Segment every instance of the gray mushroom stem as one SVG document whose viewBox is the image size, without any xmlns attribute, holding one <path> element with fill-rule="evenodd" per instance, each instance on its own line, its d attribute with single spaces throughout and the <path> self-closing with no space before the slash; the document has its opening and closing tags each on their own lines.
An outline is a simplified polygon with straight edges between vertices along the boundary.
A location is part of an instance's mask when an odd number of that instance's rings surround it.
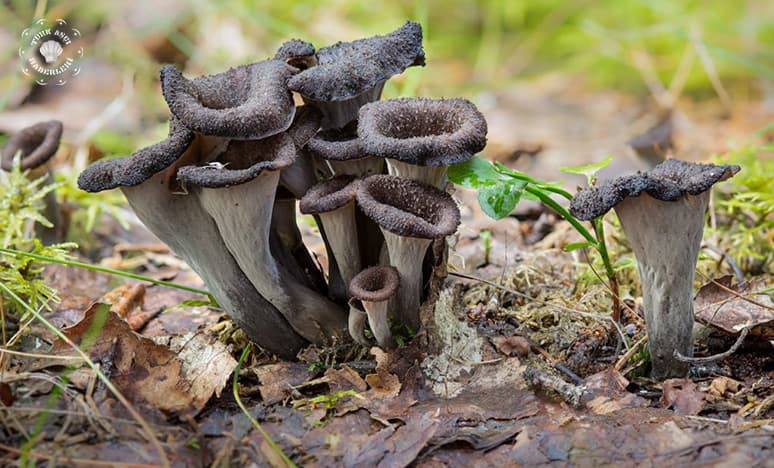
<svg viewBox="0 0 774 468">
<path fill-rule="evenodd" d="M 272 254 L 279 263 L 283 265 L 300 281 L 320 291 L 327 291 L 327 285 L 321 272 L 304 244 L 303 239 L 296 220 L 297 214 L 295 198 L 277 198 L 275 200 L 271 223 L 270 240 Z"/>
<path fill-rule="evenodd" d="M 388 164 L 389 174 L 404 178 L 418 181 L 441 189 L 446 186 L 447 178 L 446 176 L 447 172 L 446 166 L 421 166 L 405 162 L 395 159 L 387 159 Z"/>
<path fill-rule="evenodd" d="M 703 232 L 704 216 L 709 201 L 709 191 L 695 196 L 687 195 L 675 201 L 660 201 L 644 193 L 636 198 L 627 198 L 614 208 L 638 262 L 651 358 L 655 379 L 683 376 L 687 373 L 689 364 L 673 358 L 676 351 L 687 357 L 693 356 L 692 332 L 694 320 L 693 305 L 693 287 L 694 273 Z"/>
<path fill-rule="evenodd" d="M 323 120 L 321 125 L 323 130 L 336 129 L 343 127 L 357 118 L 360 107 L 367 103 L 379 100 L 381 96 L 385 82 L 381 82 L 369 89 L 353 97 L 346 99 L 329 101 L 321 100 L 317 100 L 310 97 L 303 97 L 303 100 L 306 105 L 313 106 L 320 110 L 323 115 Z"/>
<path fill-rule="evenodd" d="M 345 313 L 335 304 L 300 282 L 285 268 L 276 262 L 270 251 L 269 231 L 274 203 L 274 196 L 279 178 L 279 171 L 266 170 L 248 182 L 227 188 L 201 188 L 198 194 L 203 207 L 215 220 L 223 240 L 241 268 L 260 294 L 276 307 L 281 312 L 300 335 L 315 343 L 328 344 L 346 328 Z"/>
<path fill-rule="evenodd" d="M 380 347 L 386 349 L 395 348 L 395 343 L 390 328 L 388 310 L 389 301 L 373 302 L 368 302 L 364 301 L 363 305 L 366 310 L 369 325 L 376 341 Z"/>
<path fill-rule="evenodd" d="M 366 338 L 364 332 L 368 320 L 367 313 L 354 305 L 350 305 L 350 308 L 348 318 L 348 329 L 351 337 L 358 343 L 364 346 L 369 345 L 369 341 Z"/>
<path fill-rule="evenodd" d="M 353 277 L 361 270 L 360 255 L 358 244 L 358 237 L 355 216 L 355 205 L 354 200 L 333 211 L 318 214 L 321 222 L 325 228 L 326 235 L 340 272 L 341 277 L 345 284 L 349 284 Z"/>
<path fill-rule="evenodd" d="M 418 313 L 424 288 L 423 275 L 423 260 L 432 240 L 419 238 L 407 237 L 395 234 L 383 229 L 383 233 L 388 251 L 390 265 L 396 268 L 402 280 L 397 293 L 394 299 L 392 308 L 397 319 L 403 324 L 410 326 L 415 333 L 420 325 Z"/>
</svg>

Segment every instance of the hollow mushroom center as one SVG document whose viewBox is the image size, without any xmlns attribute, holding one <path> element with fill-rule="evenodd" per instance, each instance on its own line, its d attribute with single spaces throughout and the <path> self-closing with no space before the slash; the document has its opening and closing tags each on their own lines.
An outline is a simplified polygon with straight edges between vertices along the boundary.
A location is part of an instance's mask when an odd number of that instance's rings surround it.
<svg viewBox="0 0 774 468">
<path fill-rule="evenodd" d="M 398 113 L 389 112 L 380 115 L 375 126 L 381 134 L 387 137 L 398 139 L 420 138 L 453 134 L 461 129 L 463 122 L 456 116 L 450 116 L 448 111 L 440 112 L 425 107 L 421 109 L 403 109 Z"/>
</svg>

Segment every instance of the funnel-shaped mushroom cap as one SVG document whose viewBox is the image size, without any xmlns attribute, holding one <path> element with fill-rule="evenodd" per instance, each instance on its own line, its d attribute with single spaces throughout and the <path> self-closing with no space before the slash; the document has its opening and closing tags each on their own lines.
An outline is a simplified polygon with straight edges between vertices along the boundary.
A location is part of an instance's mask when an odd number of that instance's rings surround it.
<svg viewBox="0 0 774 468">
<path fill-rule="evenodd" d="M 321 182 L 309 189 L 300 202 L 299 207 L 301 212 L 305 214 L 316 214 L 330 212 L 342 207 L 355 200 L 357 184 L 355 176 L 343 175 Z"/>
<path fill-rule="evenodd" d="M 361 272 L 352 279 L 349 286 L 349 290 L 352 297 L 363 302 L 382 302 L 388 300 L 394 296 L 400 284 L 400 278 L 397 269 L 391 266 L 382 265 L 369 268 Z"/>
<path fill-rule="evenodd" d="M 170 121 L 169 137 L 158 143 L 140 150 L 130 156 L 99 161 L 85 169 L 78 177 L 78 187 L 88 192 L 98 192 L 119 187 L 127 187 L 140 185 L 155 174 L 168 168 L 184 154 L 194 140 L 194 133 L 181 124 L 179 120 L 173 117 Z"/>
<path fill-rule="evenodd" d="M 472 103 L 464 99 L 401 98 L 365 104 L 360 110 L 359 115 L 358 133 L 363 149 L 371 155 L 394 159 L 415 165 L 428 166 L 445 166 L 465 161 L 484 148 L 486 144 L 487 124 L 485 118 Z"/>
<path fill-rule="evenodd" d="M 434 187 L 411 180 L 389 175 L 374 175 L 363 180 L 358 184 L 357 202 L 366 215 L 388 231 L 401 236 L 429 239 L 441 238 L 453 234 L 460 223 L 460 212 L 455 202 L 449 194 Z"/>
<path fill-rule="evenodd" d="M 318 65 L 302 71 L 288 81 L 289 88 L 308 98 L 318 101 L 336 101 L 350 99 L 384 82 L 394 75 L 402 72 L 408 67 L 414 65 L 424 65 L 424 52 L 422 46 L 422 30 L 420 24 L 408 22 L 400 28 L 384 36 L 376 36 L 345 43 L 341 42 L 321 49 L 317 52 Z"/>
<path fill-rule="evenodd" d="M 291 94 L 287 89 L 287 80 L 298 70 L 280 60 L 269 60 L 230 69 L 224 73 L 187 80 L 175 67 L 168 65 L 161 69 L 162 92 L 171 111 L 188 128 L 205 135 L 237 139 L 260 139 L 285 131 L 291 124 L 295 109 Z"/>
<path fill-rule="evenodd" d="M 301 70 L 314 66 L 318 63 L 315 54 L 315 49 L 312 44 L 299 39 L 293 39 L 282 44 L 275 54 L 274 59 L 283 61 Z"/>
<path fill-rule="evenodd" d="M 363 158 L 368 156 L 364 153 L 354 126 L 351 124 L 341 129 L 333 129 L 320 131 L 308 142 L 305 148 L 311 154 L 326 160 L 335 161 L 346 161 Z"/>
<path fill-rule="evenodd" d="M 58 150 L 62 132 L 62 122 L 55 120 L 41 122 L 25 128 L 10 137 L 2 149 L 2 169 L 9 172 L 12 168 L 13 158 L 17 152 L 21 150 L 21 159 L 20 166 L 22 170 L 34 169 L 46 163 Z"/>
<path fill-rule="evenodd" d="M 686 194 L 698 195 L 710 189 L 715 183 L 730 178 L 740 170 L 739 166 L 692 163 L 674 159 L 669 159 L 658 165 L 653 170 L 620 177 L 604 182 L 597 186 L 580 191 L 573 199 L 570 205 L 570 213 L 580 220 L 591 220 L 602 215 L 629 197 L 636 197 L 644 192 L 658 200 L 665 201 L 676 201 Z"/>
</svg>

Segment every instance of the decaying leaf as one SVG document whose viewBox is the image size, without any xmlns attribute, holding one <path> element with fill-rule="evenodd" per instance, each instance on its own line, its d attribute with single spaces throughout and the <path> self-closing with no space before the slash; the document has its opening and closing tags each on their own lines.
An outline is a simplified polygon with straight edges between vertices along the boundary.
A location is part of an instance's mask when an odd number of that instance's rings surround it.
<svg viewBox="0 0 774 468">
<path fill-rule="evenodd" d="M 701 287 L 697 293 L 694 302 L 695 312 L 697 320 L 704 324 L 711 325 L 731 335 L 739 335 L 741 328 L 749 328 L 752 335 L 759 336 L 765 339 L 774 339 L 774 302 L 770 294 L 756 294 L 756 292 L 766 288 L 765 278 L 758 278 L 732 285 L 732 276 L 724 276 Z M 740 296 L 748 297 L 752 302 Z M 736 294 L 728 291 L 727 289 L 733 290 Z"/>
<path fill-rule="evenodd" d="M 201 409 L 213 393 L 220 390 L 236 364 L 231 356 L 201 338 L 191 337 L 180 349 L 180 357 L 166 346 L 158 344 L 133 332 L 127 323 L 111 310 L 108 305 L 97 303 L 88 309 L 79 323 L 62 331 L 65 335 L 87 353 L 92 360 L 101 363 L 104 372 L 110 375 L 111 382 L 133 403 L 148 405 L 163 411 L 177 414 L 196 413 Z M 62 340 L 55 340 L 49 354 L 60 356 L 75 354 L 71 347 Z"/>
<path fill-rule="evenodd" d="M 677 415 L 697 415 L 704 407 L 706 402 L 704 392 L 700 391 L 697 385 L 689 379 L 670 379 L 663 382 L 663 386 L 662 403 L 667 407 L 672 407 Z"/>
<path fill-rule="evenodd" d="M 292 391 L 292 387 L 300 385 L 305 383 L 314 377 L 314 373 L 310 371 L 307 365 L 301 363 L 285 362 L 266 365 L 254 368 L 252 370 L 260 382 L 259 390 L 264 401 L 264 404 L 269 405 L 279 402 L 289 397 Z"/>
<path fill-rule="evenodd" d="M 648 401 L 626 390 L 629 383 L 627 379 L 613 367 L 609 367 L 608 369 L 590 376 L 585 379 L 586 392 L 583 398 L 586 407 L 596 414 L 609 414 L 624 408 L 643 407 L 648 406 Z"/>
</svg>

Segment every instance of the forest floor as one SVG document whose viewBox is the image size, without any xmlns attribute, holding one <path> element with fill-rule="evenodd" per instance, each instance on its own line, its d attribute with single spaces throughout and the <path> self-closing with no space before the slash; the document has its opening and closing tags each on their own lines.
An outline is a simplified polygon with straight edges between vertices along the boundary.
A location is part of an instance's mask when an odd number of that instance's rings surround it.
<svg viewBox="0 0 774 468">
<path fill-rule="evenodd" d="M 247 340 L 220 312 L 195 302 L 202 296 L 72 267 L 47 266 L 44 276 L 62 300 L 43 315 L 76 343 L 91 342 L 90 356 L 135 410 L 129 411 L 64 342 L 34 321 L 0 375 L 1 464 L 14 465 L 21 458 L 64 466 L 207 466 L 286 465 L 281 453 L 303 466 L 598 466 L 602 465 L 725 466 L 774 466 L 774 305 L 771 294 L 755 294 L 774 285 L 774 276 L 763 274 L 733 280 L 728 263 L 711 256 L 700 264 L 697 282 L 695 343 L 698 356 L 716 355 L 733 347 L 740 332 L 727 324 L 742 320 L 751 330 L 738 349 L 715 361 L 693 367 L 689 378 L 658 382 L 648 379 L 645 331 L 636 268 L 621 270 L 622 324 L 610 320 L 612 301 L 603 283 L 595 279 L 578 251 L 566 254 L 561 247 L 579 240 L 568 224 L 540 205 L 524 201 L 511 216 L 497 222 L 482 215 L 475 194 L 459 188 L 455 194 L 462 207 L 463 224 L 451 244 L 447 274 L 423 308 L 423 329 L 408 343 L 389 353 L 345 343 L 302 351 L 297 362 L 279 361 L 254 349 L 237 365 Z M 581 91 L 565 78 L 549 78 L 479 97 L 490 127 L 486 156 L 545 180 L 564 180 L 569 191 L 582 182 L 559 172 L 558 167 L 599 161 L 609 154 L 617 155 L 608 173 L 647 167 L 624 143 L 662 118 L 649 111 L 645 103 L 611 92 Z M 741 141 L 772 119 L 772 109 L 760 101 L 727 109 L 684 102 L 672 116 L 677 150 L 682 159 L 699 160 L 727 151 L 729 141 Z M 127 230 L 105 217 L 89 256 L 103 265 L 140 272 L 154 278 L 202 288 L 202 281 L 136 222 Z M 324 264 L 323 252 L 313 227 L 307 227 L 307 239 Z M 618 253 L 626 254 L 625 242 L 610 228 Z M 110 308 L 92 305 L 96 301 L 113 304 Z"/>
</svg>

